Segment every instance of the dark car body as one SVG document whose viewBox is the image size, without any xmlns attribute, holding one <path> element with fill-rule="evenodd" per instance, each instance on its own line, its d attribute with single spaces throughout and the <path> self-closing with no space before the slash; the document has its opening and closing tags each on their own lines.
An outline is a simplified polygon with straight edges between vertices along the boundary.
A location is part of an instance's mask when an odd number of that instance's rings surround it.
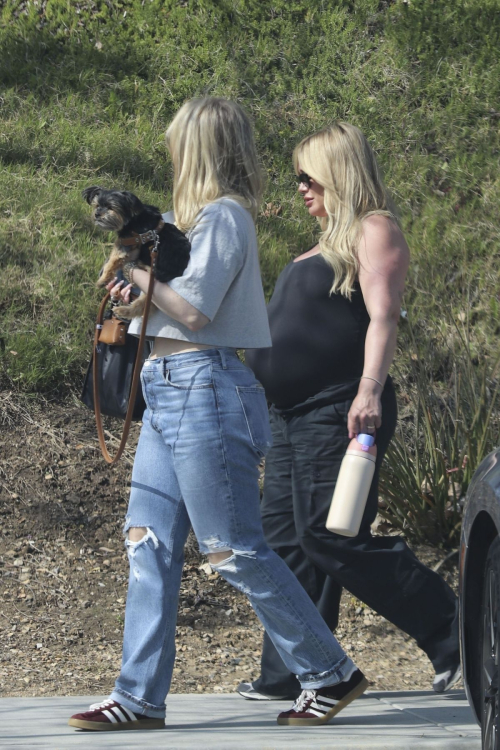
<svg viewBox="0 0 500 750">
<path fill-rule="evenodd" d="M 484 674 L 485 670 L 485 617 L 486 578 L 491 565 L 492 546 L 500 535 L 500 447 L 484 459 L 474 474 L 467 493 L 462 525 L 460 552 L 460 611 L 463 678 L 468 699 L 479 723 L 483 723 L 484 736 L 485 692 Z M 500 571 L 497 572 L 500 580 Z"/>
</svg>

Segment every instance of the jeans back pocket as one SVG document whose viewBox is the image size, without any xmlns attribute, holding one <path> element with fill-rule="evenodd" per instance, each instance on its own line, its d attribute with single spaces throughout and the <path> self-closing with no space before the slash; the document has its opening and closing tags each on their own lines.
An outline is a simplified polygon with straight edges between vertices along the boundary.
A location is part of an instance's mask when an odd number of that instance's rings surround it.
<svg viewBox="0 0 500 750">
<path fill-rule="evenodd" d="M 272 445 L 272 436 L 266 397 L 263 386 L 258 385 L 252 386 L 237 386 L 236 388 L 242 408 L 252 445 L 261 456 L 265 456 Z"/>
</svg>

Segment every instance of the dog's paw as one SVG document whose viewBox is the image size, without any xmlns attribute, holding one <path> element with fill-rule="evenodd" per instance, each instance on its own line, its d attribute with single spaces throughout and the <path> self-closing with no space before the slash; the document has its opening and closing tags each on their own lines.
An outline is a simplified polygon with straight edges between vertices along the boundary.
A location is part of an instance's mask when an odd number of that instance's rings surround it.
<svg viewBox="0 0 500 750">
<path fill-rule="evenodd" d="M 122 318 L 130 320 L 138 315 L 130 305 L 121 305 L 113 308 L 113 314 L 120 318 Z"/>
</svg>

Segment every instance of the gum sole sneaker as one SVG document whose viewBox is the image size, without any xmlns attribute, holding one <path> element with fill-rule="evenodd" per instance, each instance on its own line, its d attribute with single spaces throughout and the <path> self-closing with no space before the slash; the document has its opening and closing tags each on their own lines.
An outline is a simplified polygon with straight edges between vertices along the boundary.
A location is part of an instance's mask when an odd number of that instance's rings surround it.
<svg viewBox="0 0 500 750">
<path fill-rule="evenodd" d="M 334 685 L 312 690 L 304 690 L 289 711 L 283 712 L 277 717 L 277 723 L 281 725 L 313 726 L 325 724 L 367 689 L 368 682 L 360 670 L 356 669 L 348 680 Z"/>
<path fill-rule="evenodd" d="M 77 728 L 94 731 L 105 731 L 155 729 L 165 729 L 165 723 L 164 719 L 153 718 L 142 715 L 137 715 L 129 709 L 114 701 L 109 699 L 100 704 L 93 704 L 90 710 L 82 713 L 73 715 L 69 720 L 68 724 Z"/>
</svg>

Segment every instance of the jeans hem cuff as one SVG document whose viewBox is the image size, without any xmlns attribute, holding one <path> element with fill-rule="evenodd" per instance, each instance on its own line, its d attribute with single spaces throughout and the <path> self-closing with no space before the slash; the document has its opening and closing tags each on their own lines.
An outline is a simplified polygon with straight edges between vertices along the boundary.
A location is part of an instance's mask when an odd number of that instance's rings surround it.
<svg viewBox="0 0 500 750">
<path fill-rule="evenodd" d="M 131 710 L 153 718 L 165 718 L 166 712 L 166 706 L 156 706 L 134 696 L 118 687 L 115 688 L 110 696 L 111 699 L 121 704 L 125 707 Z"/>
<path fill-rule="evenodd" d="M 346 654 L 335 666 L 328 670 L 318 674 L 313 674 L 302 676 L 300 680 L 301 687 L 306 690 L 313 689 L 318 689 L 327 686 L 333 685 L 341 682 L 349 671 L 355 666 L 353 662 Z"/>
</svg>

